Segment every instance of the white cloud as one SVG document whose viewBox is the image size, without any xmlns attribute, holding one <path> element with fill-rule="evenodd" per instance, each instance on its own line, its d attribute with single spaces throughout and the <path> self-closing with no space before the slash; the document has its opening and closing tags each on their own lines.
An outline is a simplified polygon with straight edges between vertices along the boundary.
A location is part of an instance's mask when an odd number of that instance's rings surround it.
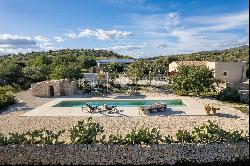
<svg viewBox="0 0 250 166">
<path fill-rule="evenodd" d="M 140 45 L 116 45 L 118 46 L 114 46 L 106 48 L 106 49 L 111 50 L 132 50 L 141 49 L 144 47 Z"/>
<path fill-rule="evenodd" d="M 48 38 L 40 35 L 39 35 L 35 37 L 35 40 L 42 42 L 48 42 L 50 40 Z"/>
<path fill-rule="evenodd" d="M 98 29 L 97 32 L 97 39 L 102 40 L 112 39 L 121 38 L 126 38 L 132 36 L 132 33 L 130 32 L 125 31 L 121 31 L 115 30 L 107 31 L 100 29 Z"/>
<path fill-rule="evenodd" d="M 180 22 L 179 14 L 176 12 L 171 12 L 169 13 L 160 14 L 144 15 L 138 15 L 132 14 L 128 15 L 128 18 L 132 20 L 130 27 L 136 30 L 139 30 L 139 32 L 143 32 L 152 33 L 167 31 L 171 31 L 171 29 L 176 27 Z"/>
<path fill-rule="evenodd" d="M 78 37 L 83 38 L 87 37 L 86 38 L 92 37 L 96 37 L 97 36 L 97 32 L 93 30 L 88 29 L 85 29 L 81 30 L 78 36 Z"/>
<path fill-rule="evenodd" d="M 146 0 L 105 0 L 105 1 L 114 6 L 117 8 L 127 9 L 125 10 L 129 11 L 127 10 L 138 11 L 136 12 L 141 11 L 148 11 L 152 12 L 161 10 L 160 9 L 158 6 L 146 3 L 145 4 Z"/>
<path fill-rule="evenodd" d="M 161 43 L 155 46 L 158 48 L 165 48 L 169 46 L 165 43 Z"/>
<path fill-rule="evenodd" d="M 162 14 L 144 15 L 129 15 L 131 22 L 128 23 L 132 26 L 126 27 L 135 33 L 141 38 L 137 38 L 137 42 L 143 42 L 147 41 L 149 44 L 151 40 L 151 45 L 148 45 L 147 48 L 143 48 L 144 56 L 150 56 L 150 50 L 152 55 L 161 54 L 166 55 L 171 54 L 192 53 L 190 52 L 209 50 L 224 49 L 237 46 L 239 42 L 241 45 L 249 43 L 248 33 L 249 34 L 248 28 L 249 26 L 249 16 L 248 11 L 243 11 L 238 13 L 222 14 L 218 15 L 202 16 L 185 17 L 176 12 Z M 159 42 L 160 40 L 164 41 L 163 43 Z M 134 51 L 134 55 L 138 52 Z M 166 46 L 165 41 L 167 44 Z"/>
<path fill-rule="evenodd" d="M 48 43 L 42 43 L 42 45 L 46 46 L 50 46 L 54 44 L 52 43 L 46 42 Z"/>
<path fill-rule="evenodd" d="M 86 29 L 82 29 L 78 35 L 79 38 L 87 38 L 94 37 L 98 39 L 99 40 L 109 40 L 123 38 L 127 38 L 133 35 L 131 32 L 124 31 L 120 31 L 115 29 L 111 30 L 107 31 L 109 30 L 98 29 L 96 30 Z"/>
<path fill-rule="evenodd" d="M 166 31 L 170 31 L 174 28 L 179 24 L 180 24 L 180 22 L 179 18 L 178 13 L 168 13 L 170 14 L 166 14 L 164 17 L 164 29 L 165 27 Z"/>
<path fill-rule="evenodd" d="M 239 13 L 229 14 L 218 16 L 208 16 L 210 17 L 205 16 L 193 17 L 182 21 L 183 25 L 189 24 L 191 19 L 196 24 L 191 27 L 187 28 L 181 25 L 177 28 L 173 28 L 172 31 L 167 33 L 170 36 L 176 37 L 178 42 L 176 44 L 176 49 L 187 49 L 195 51 L 207 50 L 218 49 L 223 49 L 237 46 L 237 43 L 241 42 L 242 45 L 244 41 L 246 45 L 249 41 L 244 37 L 239 34 L 232 32 L 232 30 L 238 30 L 243 29 L 249 25 L 249 19 L 248 12 L 244 11 Z"/>
<path fill-rule="evenodd" d="M 75 33 L 68 33 L 63 35 L 67 36 L 69 38 L 73 38 L 71 39 L 77 38 L 77 34 Z"/>
<path fill-rule="evenodd" d="M 227 14 L 219 16 L 201 16 L 191 17 L 185 20 L 189 23 L 190 23 L 194 22 L 200 26 L 195 30 L 204 31 L 220 31 L 233 29 L 238 28 L 244 28 L 249 26 L 249 11 L 243 11 L 241 12 L 232 14 Z"/>
<path fill-rule="evenodd" d="M 57 41 L 55 42 L 60 42 L 58 43 L 63 42 L 66 40 L 61 37 L 55 37 L 53 38 Z"/>
<path fill-rule="evenodd" d="M 8 34 L 0 34 L 0 55 L 9 54 L 16 54 L 20 52 L 25 53 L 25 52 L 38 51 L 43 51 L 51 49 L 55 49 L 55 47 L 51 46 L 54 44 L 46 42 L 37 43 L 36 40 L 39 39 L 43 39 L 43 38 L 32 39 L 32 38 L 28 36 L 24 36 Z M 34 37 L 36 38 L 38 36 Z M 42 40 L 44 41 L 46 40 Z"/>
<path fill-rule="evenodd" d="M 0 48 L 25 48 L 36 47 L 36 41 L 32 40 L 31 37 L 15 35 L 7 34 L 0 34 Z"/>
</svg>

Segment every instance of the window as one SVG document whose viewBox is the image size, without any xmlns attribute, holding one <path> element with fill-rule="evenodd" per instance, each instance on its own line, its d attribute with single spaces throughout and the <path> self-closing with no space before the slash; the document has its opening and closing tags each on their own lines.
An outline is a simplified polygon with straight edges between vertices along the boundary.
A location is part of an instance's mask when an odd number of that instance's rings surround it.
<svg viewBox="0 0 250 166">
<path fill-rule="evenodd" d="M 224 77 L 228 76 L 228 72 L 224 71 L 223 74 Z"/>
</svg>

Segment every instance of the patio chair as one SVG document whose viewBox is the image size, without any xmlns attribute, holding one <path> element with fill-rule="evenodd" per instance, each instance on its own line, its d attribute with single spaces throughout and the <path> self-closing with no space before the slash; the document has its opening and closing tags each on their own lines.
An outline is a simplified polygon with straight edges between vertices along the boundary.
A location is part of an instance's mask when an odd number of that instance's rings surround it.
<svg viewBox="0 0 250 166">
<path fill-rule="evenodd" d="M 150 106 L 142 106 L 140 107 L 139 108 L 139 114 L 141 114 L 141 112 L 147 115 L 153 112 L 152 110 L 154 109 Z"/>
<path fill-rule="evenodd" d="M 98 107 L 100 106 L 91 106 L 90 104 L 86 104 L 87 108 L 87 111 L 90 113 L 96 112 L 100 112 L 101 110 L 102 109 Z"/>
<path fill-rule="evenodd" d="M 166 110 L 167 106 L 167 104 L 163 103 L 157 103 L 153 104 L 156 106 L 158 112 L 162 112 Z"/>
<path fill-rule="evenodd" d="M 112 106 L 104 105 L 104 109 L 109 113 L 115 112 L 119 112 L 119 109 L 118 111 L 117 106 Z"/>
<path fill-rule="evenodd" d="M 150 113 L 154 113 L 159 112 L 157 111 L 161 108 L 157 105 L 153 104 L 152 106 L 151 104 L 149 111 L 150 109 Z"/>
<path fill-rule="evenodd" d="M 140 110 L 139 114 L 141 114 L 141 112 L 142 112 L 147 115 L 151 113 L 162 112 L 166 110 L 167 106 L 165 103 L 154 103 L 156 104 L 152 104 L 151 106 L 143 106 L 139 107 L 139 112 Z"/>
</svg>

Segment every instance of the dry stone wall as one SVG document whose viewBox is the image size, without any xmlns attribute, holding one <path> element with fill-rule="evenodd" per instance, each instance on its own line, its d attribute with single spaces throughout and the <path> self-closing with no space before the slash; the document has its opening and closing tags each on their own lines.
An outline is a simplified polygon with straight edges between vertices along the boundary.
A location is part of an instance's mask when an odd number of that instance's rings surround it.
<svg viewBox="0 0 250 166">
<path fill-rule="evenodd" d="M 30 91 L 33 96 L 42 97 L 60 96 L 71 95 L 76 94 L 77 90 L 77 86 L 75 81 L 71 81 L 66 79 L 63 79 L 59 80 L 54 80 L 39 82 L 31 85 L 31 87 Z M 51 88 L 51 86 L 53 90 L 53 94 L 52 96 Z"/>
<path fill-rule="evenodd" d="M 137 145 L 121 146 L 123 145 L 75 145 L 71 144 L 53 145 L 12 145 L 0 146 L 0 164 L 10 164 L 14 165 L 19 164 L 41 164 L 46 165 L 51 164 L 70 165 L 68 164 L 94 165 L 98 164 L 102 165 L 115 164 L 166 164 L 174 164 L 178 161 L 188 161 L 198 163 L 216 162 L 221 161 L 228 162 L 232 162 L 238 159 L 247 158 L 249 159 L 249 143 L 245 142 L 237 142 L 239 143 L 227 144 L 220 144 L 216 143 L 208 144 L 164 144 L 148 146 L 148 147 Z"/>
</svg>

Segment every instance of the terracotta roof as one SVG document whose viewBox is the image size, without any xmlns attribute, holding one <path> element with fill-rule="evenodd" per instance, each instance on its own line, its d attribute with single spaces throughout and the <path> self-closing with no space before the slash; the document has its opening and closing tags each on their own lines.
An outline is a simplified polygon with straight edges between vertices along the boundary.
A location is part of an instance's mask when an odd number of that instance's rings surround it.
<svg viewBox="0 0 250 166">
<path fill-rule="evenodd" d="M 206 65 L 207 61 L 177 61 L 175 62 L 179 65 Z"/>
</svg>

